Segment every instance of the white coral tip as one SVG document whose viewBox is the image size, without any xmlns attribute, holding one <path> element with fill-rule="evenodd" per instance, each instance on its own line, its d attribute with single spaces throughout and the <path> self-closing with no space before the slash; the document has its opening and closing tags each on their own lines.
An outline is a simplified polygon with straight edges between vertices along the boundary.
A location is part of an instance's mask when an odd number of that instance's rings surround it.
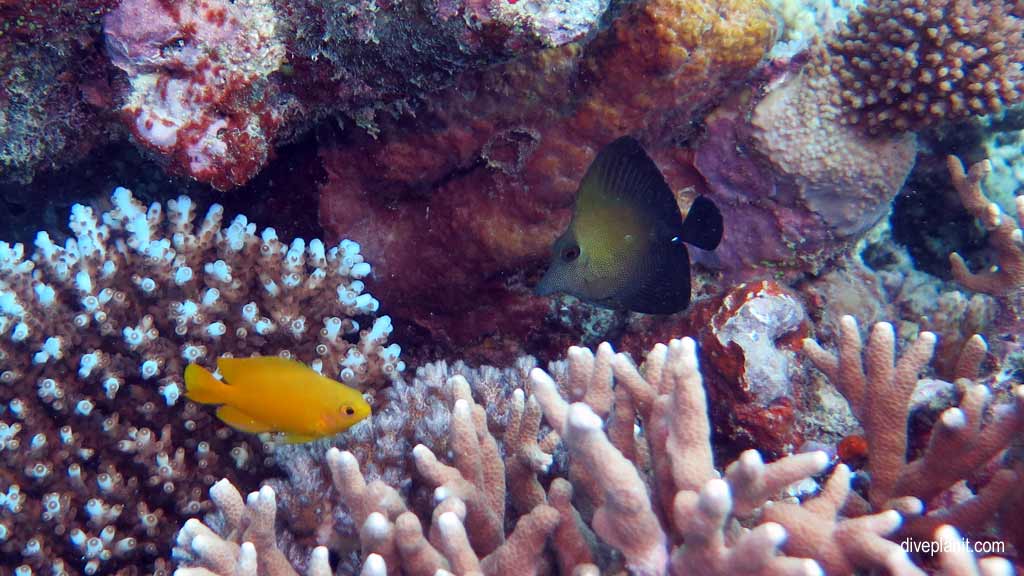
<svg viewBox="0 0 1024 576">
<path fill-rule="evenodd" d="M 446 512 L 441 514 L 438 521 L 441 532 L 444 537 L 449 538 L 459 533 L 464 531 L 464 527 L 458 516 L 453 512 Z"/>
<path fill-rule="evenodd" d="M 239 555 L 236 564 L 236 574 L 241 575 L 257 575 L 257 552 L 253 542 L 244 542 L 241 546 Z"/>
<path fill-rule="evenodd" d="M 589 406 L 583 403 L 575 403 L 570 406 L 568 416 L 568 425 L 573 428 L 584 430 L 601 430 L 602 426 L 602 420 Z"/>
<path fill-rule="evenodd" d="M 382 537 L 387 534 L 389 527 L 389 523 L 386 517 L 379 512 L 374 512 L 368 515 L 363 525 L 363 530 L 367 535 L 377 537 Z"/>
<path fill-rule="evenodd" d="M 363 576 L 386 576 L 387 572 L 387 567 L 383 557 L 377 554 L 371 554 L 367 556 L 360 573 Z"/>
<path fill-rule="evenodd" d="M 954 430 L 961 429 L 967 425 L 966 415 L 957 407 L 947 409 L 943 412 L 940 418 L 943 426 L 949 429 Z"/>
</svg>

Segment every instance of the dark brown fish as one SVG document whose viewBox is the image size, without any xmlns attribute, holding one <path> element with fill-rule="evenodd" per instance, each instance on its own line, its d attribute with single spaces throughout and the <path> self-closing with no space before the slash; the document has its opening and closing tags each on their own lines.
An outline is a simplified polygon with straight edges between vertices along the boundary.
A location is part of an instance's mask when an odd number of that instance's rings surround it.
<svg viewBox="0 0 1024 576">
<path fill-rule="evenodd" d="M 572 219 L 567 230 L 555 241 L 550 266 L 534 291 L 539 295 L 563 292 L 600 306 L 654 314 L 673 313 L 688 307 L 691 292 L 689 255 L 684 242 L 706 250 L 715 249 L 722 238 L 723 226 L 721 214 L 713 202 L 702 196 L 693 201 L 684 222 L 672 192 L 659 169 L 636 140 L 628 136 L 619 138 L 602 149 L 589 167 L 579 186 Z"/>
</svg>

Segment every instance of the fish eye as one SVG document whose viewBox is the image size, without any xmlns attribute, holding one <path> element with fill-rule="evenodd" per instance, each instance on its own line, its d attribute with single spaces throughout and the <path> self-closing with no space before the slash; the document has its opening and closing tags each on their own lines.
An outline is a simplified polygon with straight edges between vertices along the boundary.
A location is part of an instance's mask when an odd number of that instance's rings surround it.
<svg viewBox="0 0 1024 576">
<path fill-rule="evenodd" d="M 564 261 L 570 262 L 576 260 L 580 255 L 580 250 L 579 246 L 570 246 L 563 249 L 563 250 L 561 255 Z"/>
<path fill-rule="evenodd" d="M 345 414 L 351 416 L 355 414 L 355 412 L 354 408 L 350 406 L 346 406 L 344 409 Z"/>
</svg>

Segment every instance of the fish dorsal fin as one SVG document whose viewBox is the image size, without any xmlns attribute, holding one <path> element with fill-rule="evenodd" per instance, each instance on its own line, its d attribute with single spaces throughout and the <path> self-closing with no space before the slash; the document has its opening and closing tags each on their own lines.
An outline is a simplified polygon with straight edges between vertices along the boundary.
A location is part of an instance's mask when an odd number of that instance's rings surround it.
<svg viewBox="0 0 1024 576">
<path fill-rule="evenodd" d="M 683 241 L 705 250 L 714 250 L 720 243 L 723 233 L 723 221 L 721 213 L 718 208 L 711 200 L 704 196 L 698 196 L 691 205 L 683 225 Z"/>
<path fill-rule="evenodd" d="M 308 377 L 313 370 L 301 362 L 276 356 L 260 357 L 230 358 L 224 357 L 218 358 L 217 363 L 218 369 L 226 382 L 233 386 L 245 386 L 247 381 L 251 382 L 255 379 L 265 375 L 271 374 L 282 381 L 299 377 Z"/>
<path fill-rule="evenodd" d="M 659 230 L 678 231 L 681 226 L 681 218 L 675 197 L 657 166 L 637 140 L 628 136 L 623 136 L 602 148 L 589 167 L 581 182 L 577 203 L 577 214 L 601 206 L 613 206 L 626 208 L 640 215 Z"/>
</svg>

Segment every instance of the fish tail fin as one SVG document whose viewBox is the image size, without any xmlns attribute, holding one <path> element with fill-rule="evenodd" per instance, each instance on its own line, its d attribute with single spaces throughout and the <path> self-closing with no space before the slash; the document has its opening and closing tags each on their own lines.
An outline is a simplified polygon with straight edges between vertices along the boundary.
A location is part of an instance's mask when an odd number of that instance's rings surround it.
<svg viewBox="0 0 1024 576">
<path fill-rule="evenodd" d="M 186 389 L 186 396 L 193 401 L 204 404 L 222 404 L 226 402 L 230 393 L 229 386 L 216 378 L 206 369 L 196 364 L 189 364 L 186 368 L 184 373 Z"/>
<path fill-rule="evenodd" d="M 723 233 L 723 222 L 722 215 L 717 206 L 705 196 L 698 196 L 691 205 L 683 225 L 683 241 L 704 250 L 714 250 L 720 243 Z"/>
</svg>

